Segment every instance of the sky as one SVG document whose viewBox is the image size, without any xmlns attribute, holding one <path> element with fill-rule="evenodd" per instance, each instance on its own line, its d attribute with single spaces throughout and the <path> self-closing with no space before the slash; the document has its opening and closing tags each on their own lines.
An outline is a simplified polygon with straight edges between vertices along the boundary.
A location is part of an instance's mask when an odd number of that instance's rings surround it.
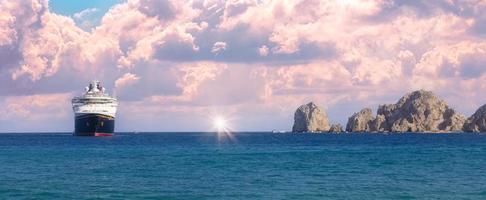
<svg viewBox="0 0 486 200">
<path fill-rule="evenodd" d="M 345 124 L 349 116 L 365 107 L 376 109 L 380 104 L 394 103 L 407 92 L 423 89 L 432 91 L 465 116 L 469 116 L 480 106 L 486 103 L 486 0 L 449 0 L 419 1 L 397 0 L 274 0 L 197 0 L 191 1 L 169 0 L 65 0 L 0 0 L 0 132 L 72 131 L 74 126 L 71 98 L 82 94 L 85 86 L 93 79 L 100 80 L 110 94 L 116 95 L 120 103 L 116 123 L 116 131 L 211 131 L 213 118 L 220 116 L 227 119 L 231 130 L 238 131 L 290 130 L 293 123 L 293 114 L 297 107 L 312 101 L 325 109 L 331 122 Z"/>
</svg>

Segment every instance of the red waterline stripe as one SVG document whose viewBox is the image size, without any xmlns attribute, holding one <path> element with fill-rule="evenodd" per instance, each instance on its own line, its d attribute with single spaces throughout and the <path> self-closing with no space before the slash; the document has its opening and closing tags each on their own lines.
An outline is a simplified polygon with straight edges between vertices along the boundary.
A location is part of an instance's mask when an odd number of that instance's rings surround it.
<svg viewBox="0 0 486 200">
<path fill-rule="evenodd" d="M 95 136 L 98 137 L 102 137 L 113 136 L 113 134 L 109 133 L 95 133 Z"/>
</svg>

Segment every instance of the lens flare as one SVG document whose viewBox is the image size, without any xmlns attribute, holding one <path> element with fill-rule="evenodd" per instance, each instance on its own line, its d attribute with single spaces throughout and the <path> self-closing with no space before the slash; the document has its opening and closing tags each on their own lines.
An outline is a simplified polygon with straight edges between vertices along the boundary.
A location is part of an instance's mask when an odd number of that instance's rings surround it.
<svg viewBox="0 0 486 200">
<path fill-rule="evenodd" d="M 219 131 L 217 132 L 222 131 L 227 128 L 227 124 L 226 119 L 225 119 L 221 117 L 216 117 L 214 120 L 214 127 Z"/>
<path fill-rule="evenodd" d="M 228 119 L 220 115 L 216 115 L 218 116 L 212 117 L 213 128 L 215 132 L 216 132 L 218 137 L 218 141 L 220 141 L 223 139 L 228 139 L 232 141 L 236 140 L 235 139 L 231 132 L 231 128 Z"/>
</svg>

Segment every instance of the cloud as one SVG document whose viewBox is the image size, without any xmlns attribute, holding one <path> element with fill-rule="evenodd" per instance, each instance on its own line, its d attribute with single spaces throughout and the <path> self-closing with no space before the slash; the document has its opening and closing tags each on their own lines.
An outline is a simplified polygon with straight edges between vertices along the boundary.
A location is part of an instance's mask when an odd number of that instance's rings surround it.
<svg viewBox="0 0 486 200">
<path fill-rule="evenodd" d="M 141 78 L 136 75 L 131 73 L 125 73 L 122 77 L 118 78 L 115 82 L 115 87 L 116 89 L 120 89 L 128 85 L 134 84 L 135 83 Z"/>
<path fill-rule="evenodd" d="M 484 67 L 479 67 L 481 60 L 486 54 L 486 42 L 481 42 L 463 41 L 455 44 L 446 44 L 436 47 L 425 53 L 416 65 L 414 69 L 414 75 L 418 78 L 436 79 L 451 78 L 458 78 L 465 79 L 480 77 L 486 70 Z"/>
<path fill-rule="evenodd" d="M 71 19 L 51 13 L 47 11 L 47 1 L 34 1 L 31 3 L 20 3 L 18 4 L 10 2 L 2 5 L 3 7 L 1 11 L 0 16 L 15 16 L 14 18 L 10 18 L 12 23 L 10 27 L 2 27 L 2 29 L 7 29 L 7 31 L 0 31 L 13 33 L 8 38 L 9 42 L 5 42 L 1 47 L 7 51 L 13 51 L 16 56 L 9 58 L 12 64 L 16 64 L 16 66 L 10 65 L 6 65 L 15 69 L 11 71 L 11 79 L 16 80 L 23 76 L 27 77 L 32 81 L 40 80 L 41 78 L 51 76 L 57 72 L 60 67 L 60 63 L 63 59 L 62 55 L 64 51 L 70 49 L 76 41 L 87 36 L 84 32 L 77 27 Z M 6 54 L 2 50 L 1 54 Z"/>
<path fill-rule="evenodd" d="M 97 8 L 88 8 L 74 14 L 73 15 L 73 19 L 79 27 L 83 29 L 84 30 L 89 31 L 98 23 L 97 16 L 99 14 L 100 10 Z"/>
<path fill-rule="evenodd" d="M 3 27 L 0 31 L 0 46 L 8 45 L 11 44 L 16 36 L 16 32 L 15 29 L 11 28 L 14 26 L 15 18 L 15 17 L 2 14 L 4 15 L 0 15 L 0 26 Z"/>
<path fill-rule="evenodd" d="M 0 92 L 4 105 L 11 105 L 0 114 L 14 119 L 43 110 L 31 104 L 41 103 L 51 95 L 79 92 L 91 79 L 100 79 L 108 89 L 116 90 L 123 107 L 121 111 L 133 113 L 142 120 L 144 112 L 152 113 L 154 119 L 165 120 L 172 115 L 181 120 L 186 117 L 194 120 L 203 119 L 205 114 L 216 109 L 248 117 L 255 113 L 279 125 L 290 124 L 293 108 L 312 99 L 337 114 L 332 120 L 341 121 L 355 111 L 345 105 L 375 106 L 380 103 L 393 102 L 403 93 L 422 88 L 433 90 L 454 104 L 461 104 L 460 97 L 468 97 L 463 111 L 470 112 L 485 101 L 485 44 L 484 9 L 486 5 L 483 1 L 443 1 L 423 2 L 395 0 L 389 1 L 331 1 L 309 0 L 285 1 L 272 0 L 258 1 L 222 1 L 218 0 L 196 1 L 181 1 L 129 0 L 115 5 L 99 19 L 95 17 L 100 12 L 95 8 L 90 8 L 70 16 L 62 16 L 49 11 L 47 0 L 29 0 L 25 1 L 5 1 L 0 4 L 0 81 L 9 87 L 0 87 Z M 270 125 L 255 124 L 245 121 L 253 127 L 267 127 Z M 86 21 L 100 21 L 84 27 Z M 125 116 L 124 120 L 131 121 L 130 116 Z M 19 104 L 14 106 L 14 100 L 19 100 Z"/>
<path fill-rule="evenodd" d="M 26 121 L 45 120 L 53 120 L 66 117 L 70 115 L 70 107 L 69 103 L 72 96 L 72 93 L 57 93 L 59 94 L 38 95 L 20 96 L 8 97 L 1 101 L 0 120 L 7 121 L 14 119 L 21 119 L 25 122 Z M 54 102 L 64 102 L 62 103 L 56 103 Z"/>
<path fill-rule="evenodd" d="M 211 51 L 212 53 L 217 54 L 218 54 L 224 50 L 226 50 L 226 48 L 227 44 L 224 42 L 216 42 L 216 44 L 215 42 Z"/>
<path fill-rule="evenodd" d="M 258 49 L 258 53 L 262 56 L 267 56 L 269 53 L 269 48 L 265 45 L 264 45 L 259 48 Z"/>
<path fill-rule="evenodd" d="M 95 8 L 89 8 L 85 9 L 81 11 L 74 14 L 73 15 L 74 18 L 78 20 L 81 20 L 87 16 L 88 16 L 94 13 L 99 12 L 99 9 Z"/>
<path fill-rule="evenodd" d="M 123 54 L 118 60 L 118 67 L 123 68 L 128 68 L 132 67 L 138 62 L 146 62 L 153 59 L 166 60 L 179 60 L 192 55 L 198 52 L 199 48 L 195 43 L 193 33 L 204 30 L 206 24 L 190 22 L 197 12 L 188 5 L 179 1 L 129 1 L 129 2 L 115 6 L 103 17 L 101 25 L 92 32 L 94 36 L 113 39 L 118 43 Z M 157 12 L 163 13 L 168 9 L 174 12 L 169 16 L 159 16 Z M 164 5 L 157 6 L 159 3 Z"/>
</svg>

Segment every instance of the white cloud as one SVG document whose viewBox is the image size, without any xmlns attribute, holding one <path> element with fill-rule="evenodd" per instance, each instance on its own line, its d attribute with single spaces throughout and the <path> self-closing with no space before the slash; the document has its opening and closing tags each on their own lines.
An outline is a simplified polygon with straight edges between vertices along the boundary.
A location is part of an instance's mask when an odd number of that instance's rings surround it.
<svg viewBox="0 0 486 200">
<path fill-rule="evenodd" d="M 269 53 L 269 49 L 266 45 L 262 45 L 264 46 L 261 46 L 258 50 L 259 55 L 263 56 L 267 56 Z"/>
<path fill-rule="evenodd" d="M 484 38 L 475 34 L 481 23 L 480 13 L 474 1 L 466 1 L 462 5 L 450 4 L 467 13 L 458 13 L 436 6 L 432 12 L 425 14 L 409 5 L 403 7 L 390 1 L 331 1 L 309 0 L 283 1 L 278 0 L 250 1 L 180 1 L 130 0 L 112 7 L 95 27 L 91 17 L 100 14 L 98 9 L 90 8 L 75 14 L 71 18 L 50 13 L 46 0 L 6 1 L 0 5 L 0 77 L 2 82 L 19 88 L 11 89 L 0 88 L 1 95 L 44 93 L 53 93 L 52 84 L 56 84 L 64 91 L 72 91 L 94 77 L 119 90 L 125 90 L 127 95 L 141 95 L 129 100 L 138 102 L 130 104 L 130 108 L 151 104 L 151 109 L 161 115 L 167 111 L 196 110 L 207 111 L 212 101 L 241 109 L 240 113 L 253 111 L 265 113 L 265 108 L 286 117 L 292 109 L 288 105 L 296 106 L 308 100 L 319 100 L 331 108 L 340 103 L 374 104 L 396 99 L 398 94 L 421 88 L 431 89 L 451 99 L 455 96 L 467 96 L 470 105 L 478 105 L 486 99 L 484 92 L 485 85 L 484 56 L 486 50 Z M 135 93 L 141 84 L 143 92 Z"/>
<path fill-rule="evenodd" d="M 137 82 L 140 78 L 140 77 L 134 74 L 130 73 L 125 73 L 122 77 L 118 78 L 115 82 L 115 87 L 116 89 L 120 89 L 126 86 L 131 85 Z"/>
<path fill-rule="evenodd" d="M 224 50 L 226 50 L 227 44 L 224 42 L 218 42 L 214 43 L 214 44 L 211 51 L 214 54 L 218 54 L 222 52 Z"/>
<path fill-rule="evenodd" d="M 84 18 L 89 16 L 97 12 L 99 12 L 99 9 L 97 8 L 88 8 L 86 9 L 81 11 L 77 13 L 73 14 L 74 19 L 81 20 L 85 19 Z"/>
<path fill-rule="evenodd" d="M 101 14 L 99 9 L 97 8 L 88 8 L 86 9 L 81 11 L 77 13 L 73 14 L 73 19 L 79 27 L 83 29 L 84 30 L 89 31 L 99 24 L 99 19 Z"/>
</svg>

